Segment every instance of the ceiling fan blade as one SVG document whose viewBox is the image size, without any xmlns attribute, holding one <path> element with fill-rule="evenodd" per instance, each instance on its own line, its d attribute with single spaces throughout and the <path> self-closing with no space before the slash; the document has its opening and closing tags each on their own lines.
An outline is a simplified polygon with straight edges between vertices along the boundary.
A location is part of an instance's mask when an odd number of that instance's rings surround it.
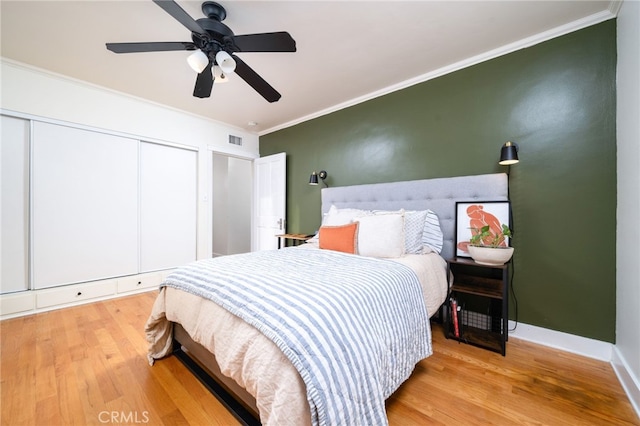
<svg viewBox="0 0 640 426">
<path fill-rule="evenodd" d="M 209 61 L 209 63 L 205 69 L 198 75 L 194 89 L 193 96 L 200 98 L 206 98 L 210 97 L 212 91 L 214 80 L 212 69 L 212 61 Z"/>
<path fill-rule="evenodd" d="M 241 77 L 244 80 L 270 103 L 276 102 L 281 98 L 281 94 L 277 91 L 242 60 L 234 54 L 233 58 L 236 62 L 235 73 Z"/>
<path fill-rule="evenodd" d="M 159 6 L 188 29 L 192 32 L 198 33 L 202 35 L 207 35 L 207 32 L 188 14 L 173 0 L 152 0 Z"/>
<path fill-rule="evenodd" d="M 115 53 L 130 53 L 145 52 L 168 51 L 195 50 L 196 46 L 191 42 L 134 42 L 130 43 L 106 43 L 107 49 Z"/>
<path fill-rule="evenodd" d="M 296 52 L 296 43 L 295 41 L 288 32 L 274 32 L 272 33 L 264 33 L 241 35 L 237 35 L 232 38 L 239 52 Z"/>
</svg>

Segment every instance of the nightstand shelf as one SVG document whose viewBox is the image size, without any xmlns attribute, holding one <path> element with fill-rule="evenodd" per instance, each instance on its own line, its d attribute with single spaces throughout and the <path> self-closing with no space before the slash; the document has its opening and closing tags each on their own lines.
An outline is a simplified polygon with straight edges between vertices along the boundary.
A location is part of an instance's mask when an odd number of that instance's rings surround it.
<svg viewBox="0 0 640 426">
<path fill-rule="evenodd" d="M 453 339 L 500 353 L 504 356 L 506 352 L 506 343 L 508 339 L 508 308 L 509 264 L 493 266 L 479 264 L 470 259 L 464 258 L 455 258 L 447 261 L 448 267 L 448 277 L 454 276 L 449 284 L 450 292 L 447 304 L 445 333 L 447 338 Z M 452 311 L 452 300 L 456 300 L 457 328 Z"/>
<path fill-rule="evenodd" d="M 463 336 L 457 340 L 476 346 L 491 350 L 495 352 L 502 353 L 503 349 L 503 343 L 499 334 L 497 333 L 470 326 L 465 327 Z"/>
</svg>

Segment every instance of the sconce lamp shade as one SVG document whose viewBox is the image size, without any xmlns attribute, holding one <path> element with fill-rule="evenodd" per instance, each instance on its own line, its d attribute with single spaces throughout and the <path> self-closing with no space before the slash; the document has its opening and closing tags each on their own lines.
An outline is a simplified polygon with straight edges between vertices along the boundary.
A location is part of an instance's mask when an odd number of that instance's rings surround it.
<svg viewBox="0 0 640 426">
<path fill-rule="evenodd" d="M 511 142 L 506 142 L 501 149 L 501 153 L 499 163 L 501 165 L 511 165 L 519 162 L 517 151 L 518 153 L 518 149 L 517 145 Z"/>
<path fill-rule="evenodd" d="M 187 58 L 187 62 L 192 69 L 199 74 L 206 68 L 209 63 L 209 60 L 206 54 L 202 50 L 198 49 Z"/>
<path fill-rule="evenodd" d="M 325 186 L 328 187 L 328 186 L 325 181 L 328 175 L 326 171 L 322 170 L 318 173 L 317 174 L 314 170 L 310 176 L 309 183 L 311 185 L 318 185 L 318 178 L 320 178 Z"/>
<path fill-rule="evenodd" d="M 318 185 L 318 176 L 316 172 L 315 171 L 310 175 L 309 184 L 312 185 Z"/>
</svg>

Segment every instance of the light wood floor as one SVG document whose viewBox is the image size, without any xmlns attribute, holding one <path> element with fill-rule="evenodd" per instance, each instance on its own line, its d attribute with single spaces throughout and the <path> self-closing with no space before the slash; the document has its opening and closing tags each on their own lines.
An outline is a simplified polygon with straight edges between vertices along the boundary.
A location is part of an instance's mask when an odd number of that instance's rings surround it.
<svg viewBox="0 0 640 426">
<path fill-rule="evenodd" d="M 236 425 L 236 421 L 206 389 L 172 356 L 148 366 L 143 328 L 156 294 L 152 292 L 4 321 L 0 324 L 1 352 L 0 389 L 1 425 L 102 425 L 106 424 L 193 425 Z M 506 357 L 444 338 L 438 326 L 434 326 L 434 355 L 420 363 L 412 376 L 388 401 L 388 414 L 391 425 L 489 425 L 543 424 L 548 425 L 640 425 L 640 421 L 631 407 L 609 364 L 542 347 L 512 338 L 508 344 Z"/>
</svg>

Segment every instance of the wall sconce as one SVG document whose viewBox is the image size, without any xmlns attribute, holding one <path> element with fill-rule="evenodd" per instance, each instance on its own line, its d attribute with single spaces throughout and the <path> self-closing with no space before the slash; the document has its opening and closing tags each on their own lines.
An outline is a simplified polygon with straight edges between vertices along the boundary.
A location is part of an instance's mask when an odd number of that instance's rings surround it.
<svg viewBox="0 0 640 426">
<path fill-rule="evenodd" d="M 321 179 L 323 184 L 327 187 L 329 187 L 328 186 L 325 181 L 328 175 L 326 171 L 322 170 L 319 173 L 313 172 L 312 173 L 309 180 L 309 185 L 318 185 L 318 177 Z"/>
<path fill-rule="evenodd" d="M 501 149 L 499 164 L 502 165 L 511 165 L 519 162 L 517 151 L 518 153 L 518 147 L 516 144 L 509 141 L 504 144 Z"/>
</svg>

